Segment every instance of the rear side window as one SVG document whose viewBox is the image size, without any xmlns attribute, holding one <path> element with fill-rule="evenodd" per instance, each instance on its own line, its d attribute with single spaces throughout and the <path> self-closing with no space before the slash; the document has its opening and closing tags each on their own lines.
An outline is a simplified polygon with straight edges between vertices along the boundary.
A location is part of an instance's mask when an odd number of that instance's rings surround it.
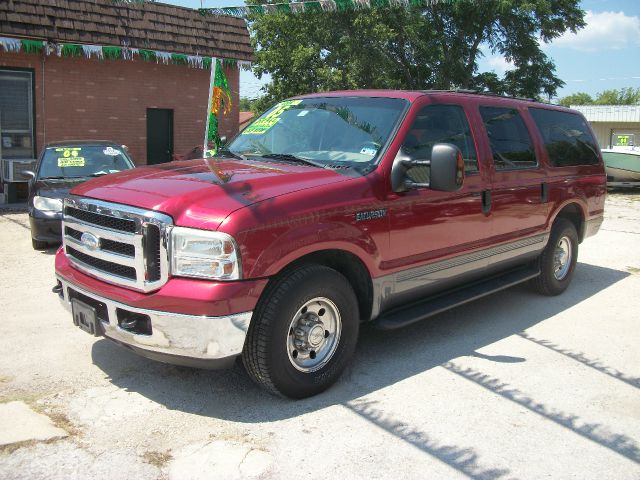
<svg viewBox="0 0 640 480">
<path fill-rule="evenodd" d="M 538 166 L 532 140 L 521 116 L 516 109 L 496 107 L 480 107 L 480 111 L 489 139 L 496 170 L 506 170 L 528 168 Z"/>
<path fill-rule="evenodd" d="M 543 138 L 551 164 L 558 167 L 580 165 L 590 165 L 599 163 L 598 147 L 583 117 L 573 113 L 534 108 L 530 108 L 529 110 Z"/>
<path fill-rule="evenodd" d="M 465 170 L 466 174 L 478 172 L 478 168 L 474 143 L 464 110 L 458 105 L 427 105 L 419 111 L 404 141 L 403 148 L 412 158 L 430 159 L 433 146 L 438 143 L 448 143 L 457 146 L 461 151 L 465 164 Z"/>
</svg>

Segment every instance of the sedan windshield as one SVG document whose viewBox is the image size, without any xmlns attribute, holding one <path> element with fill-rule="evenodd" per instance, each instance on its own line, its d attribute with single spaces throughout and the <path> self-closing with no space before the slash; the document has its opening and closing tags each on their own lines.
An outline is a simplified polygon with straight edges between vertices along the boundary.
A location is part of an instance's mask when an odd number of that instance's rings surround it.
<svg viewBox="0 0 640 480">
<path fill-rule="evenodd" d="M 296 161 L 307 164 L 339 169 L 349 167 L 363 174 L 373 169 L 379 160 L 380 153 L 399 120 L 407 104 L 406 100 L 391 98 L 354 97 L 324 97 L 282 101 L 274 106 L 240 133 L 226 148 L 236 155 L 247 158 L 258 157 L 282 161 Z"/>
<path fill-rule="evenodd" d="M 133 168 L 133 164 L 123 149 L 112 146 L 100 145 L 70 145 L 61 147 L 50 147 L 45 150 L 39 170 L 39 178 L 73 178 L 97 176 L 113 173 Z"/>
</svg>

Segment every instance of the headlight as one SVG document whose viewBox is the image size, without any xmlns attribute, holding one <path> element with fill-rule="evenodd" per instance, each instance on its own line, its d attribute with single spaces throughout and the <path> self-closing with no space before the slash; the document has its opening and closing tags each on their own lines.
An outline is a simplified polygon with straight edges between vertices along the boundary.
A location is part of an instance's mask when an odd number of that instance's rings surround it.
<svg viewBox="0 0 640 480">
<path fill-rule="evenodd" d="M 180 227 L 174 227 L 171 232 L 172 260 L 172 275 L 179 276 L 225 280 L 235 280 L 241 278 L 240 263 L 235 242 L 231 236 L 220 232 L 206 231 Z"/>
<path fill-rule="evenodd" d="M 63 203 L 61 199 L 57 198 L 53 198 L 38 196 L 34 196 L 33 201 L 34 208 L 38 210 L 44 211 L 48 211 L 61 212 Z"/>
</svg>

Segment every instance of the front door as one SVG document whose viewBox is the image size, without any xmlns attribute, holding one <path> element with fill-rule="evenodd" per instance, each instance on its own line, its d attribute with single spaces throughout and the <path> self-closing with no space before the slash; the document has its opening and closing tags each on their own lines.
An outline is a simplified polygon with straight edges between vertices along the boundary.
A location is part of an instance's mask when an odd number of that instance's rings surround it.
<svg viewBox="0 0 640 480">
<path fill-rule="evenodd" d="M 419 109 L 402 147 L 405 153 L 416 159 L 429 159 L 433 145 L 440 143 L 448 143 L 459 147 L 464 157 L 466 177 L 463 188 L 456 192 L 440 192 L 424 188 L 403 193 L 388 202 L 390 229 L 390 244 L 389 257 L 384 263 L 386 267 L 395 271 L 393 283 L 394 296 L 384 307 L 388 308 L 425 294 L 480 271 L 488 264 L 485 256 L 476 252 L 486 246 L 490 235 L 490 219 L 483 210 L 483 192 L 489 183 L 486 171 L 478 165 L 475 144 L 464 109 L 459 105 L 431 104 Z M 409 176 L 414 182 L 425 183 L 429 181 L 428 167 L 417 167 L 409 171 Z"/>
<path fill-rule="evenodd" d="M 147 164 L 151 165 L 163 163 L 171 161 L 173 156 L 173 110 L 169 109 L 153 109 L 149 108 L 147 111 Z"/>
</svg>

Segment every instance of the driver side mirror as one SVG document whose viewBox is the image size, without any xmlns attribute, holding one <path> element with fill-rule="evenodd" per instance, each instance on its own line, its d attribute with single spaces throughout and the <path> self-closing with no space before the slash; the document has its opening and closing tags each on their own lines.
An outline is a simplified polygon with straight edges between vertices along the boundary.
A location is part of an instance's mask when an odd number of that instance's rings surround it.
<svg viewBox="0 0 640 480">
<path fill-rule="evenodd" d="M 433 146 L 430 160 L 422 159 L 414 159 L 401 149 L 398 151 L 391 170 L 391 176 L 392 190 L 397 193 L 405 192 L 411 189 L 428 188 L 433 190 L 451 192 L 457 191 L 462 187 L 464 180 L 464 161 L 460 149 L 451 144 L 440 143 Z M 416 168 L 426 168 L 429 167 L 429 182 L 416 182 L 407 175 L 410 170 Z"/>
<path fill-rule="evenodd" d="M 223 146 L 227 143 L 227 136 L 221 136 L 220 139 L 220 145 Z"/>
<path fill-rule="evenodd" d="M 24 175 L 29 178 L 29 181 L 31 181 L 35 179 L 36 177 L 36 173 L 30 170 L 26 170 L 22 172 L 23 174 Z"/>
</svg>

